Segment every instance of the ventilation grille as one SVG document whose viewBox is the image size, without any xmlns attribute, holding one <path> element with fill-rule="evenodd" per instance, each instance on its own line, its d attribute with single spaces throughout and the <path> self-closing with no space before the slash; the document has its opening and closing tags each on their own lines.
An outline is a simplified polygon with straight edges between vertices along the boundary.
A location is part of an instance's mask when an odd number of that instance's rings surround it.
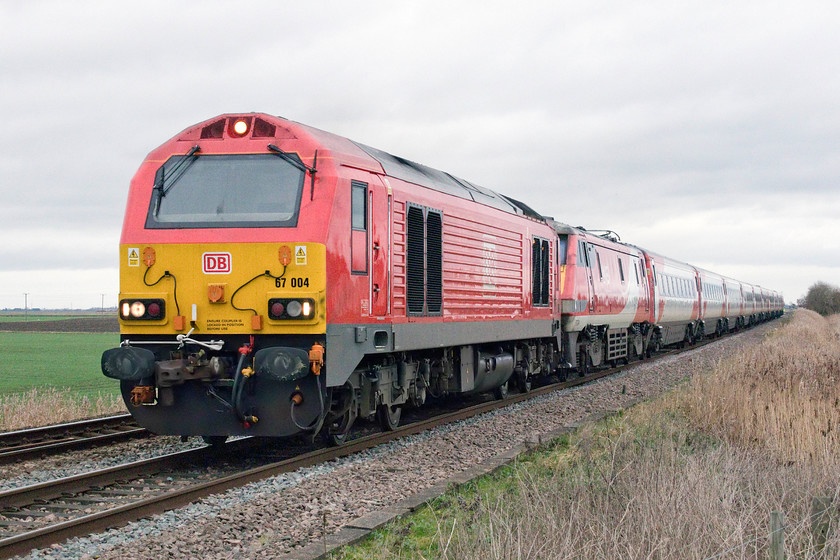
<svg viewBox="0 0 840 560">
<path fill-rule="evenodd" d="M 432 314 L 440 314 L 442 310 L 442 221 L 440 213 L 430 211 L 427 215 L 426 231 L 427 281 L 427 313 Z"/>
<path fill-rule="evenodd" d="M 540 243 L 539 239 L 534 238 L 532 245 L 532 290 L 533 304 L 536 305 L 540 304 L 542 290 L 541 281 L 541 263 L 540 258 L 541 256 Z"/>
<path fill-rule="evenodd" d="M 534 238 L 532 245 L 532 294 L 534 306 L 545 306 L 549 304 L 550 288 L 550 272 L 549 245 L 548 241 Z"/>
<path fill-rule="evenodd" d="M 425 262 L 424 239 L 424 225 L 423 208 L 412 206 L 408 208 L 407 223 L 406 264 L 406 289 L 408 314 L 422 314 L 424 310 L 424 276 Z"/>
<path fill-rule="evenodd" d="M 542 240 L 541 245 L 541 305 L 549 305 L 550 279 L 549 241 L 545 240 Z"/>
</svg>

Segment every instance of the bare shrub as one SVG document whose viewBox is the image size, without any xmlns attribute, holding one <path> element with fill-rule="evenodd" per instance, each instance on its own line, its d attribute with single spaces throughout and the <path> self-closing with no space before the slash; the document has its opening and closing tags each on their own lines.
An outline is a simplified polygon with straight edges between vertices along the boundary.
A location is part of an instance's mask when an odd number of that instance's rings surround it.
<svg viewBox="0 0 840 560">
<path fill-rule="evenodd" d="M 824 282 L 818 282 L 810 287 L 804 299 L 803 306 L 822 315 L 828 315 L 840 313 L 840 288 L 831 285 Z"/>
<path fill-rule="evenodd" d="M 91 399 L 86 396 L 80 397 L 72 393 L 70 389 L 42 388 L 14 394 L 0 395 L 0 430 L 7 431 L 59 423 L 125 412 L 125 404 L 121 398 L 110 394 L 98 395 L 96 399 Z"/>
</svg>

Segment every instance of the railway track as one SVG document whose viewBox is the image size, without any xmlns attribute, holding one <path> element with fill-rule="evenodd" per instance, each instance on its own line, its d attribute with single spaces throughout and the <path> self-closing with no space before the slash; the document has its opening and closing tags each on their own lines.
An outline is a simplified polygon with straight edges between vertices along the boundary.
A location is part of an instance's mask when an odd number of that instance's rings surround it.
<svg viewBox="0 0 840 560">
<path fill-rule="evenodd" d="M 527 393 L 512 394 L 503 400 L 491 400 L 410 423 L 390 432 L 378 432 L 353 439 L 339 447 L 292 447 L 288 441 L 276 444 L 253 438 L 238 440 L 216 447 L 204 447 L 25 487 L 0 492 L 0 558 L 7 558 L 71 538 L 97 532 L 179 507 L 207 496 L 283 473 L 350 455 L 369 448 L 555 391 L 587 383 L 619 372 L 628 366 L 620 366 L 536 388 Z M 663 355 L 681 352 L 676 349 Z"/>
<path fill-rule="evenodd" d="M 105 445 L 133 438 L 144 437 L 151 435 L 148 431 L 136 425 L 129 414 L 114 416 L 9 432 L 0 433 L 0 465 L 73 450 Z"/>
</svg>

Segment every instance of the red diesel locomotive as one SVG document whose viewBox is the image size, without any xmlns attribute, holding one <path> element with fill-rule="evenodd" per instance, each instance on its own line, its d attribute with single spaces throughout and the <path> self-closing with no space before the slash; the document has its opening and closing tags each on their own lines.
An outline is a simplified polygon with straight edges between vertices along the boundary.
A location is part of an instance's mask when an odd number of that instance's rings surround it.
<svg viewBox="0 0 840 560">
<path fill-rule="evenodd" d="M 189 128 L 149 154 L 131 182 L 120 247 L 120 346 L 102 354 L 102 373 L 120 381 L 124 398 L 137 422 L 157 434 L 198 435 L 215 442 L 231 435 L 285 436 L 320 432 L 340 444 L 357 418 L 377 418 L 386 430 L 395 428 L 405 405 L 421 406 L 427 398 L 456 393 L 494 392 L 503 397 L 511 383 L 526 391 L 534 377 L 647 355 L 664 343 L 687 342 L 779 315 L 782 308 L 779 294 L 722 277 L 585 230 L 556 223 L 519 202 L 449 174 L 299 123 L 263 114 L 222 115 Z"/>
</svg>

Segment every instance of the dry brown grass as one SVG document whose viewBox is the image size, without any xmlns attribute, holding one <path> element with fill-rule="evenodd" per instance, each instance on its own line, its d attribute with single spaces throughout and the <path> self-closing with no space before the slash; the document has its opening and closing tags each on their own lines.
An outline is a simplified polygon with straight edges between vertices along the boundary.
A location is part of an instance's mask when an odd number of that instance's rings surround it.
<svg viewBox="0 0 840 560">
<path fill-rule="evenodd" d="M 802 310 L 758 345 L 721 362 L 715 372 L 698 372 L 690 384 L 670 396 L 635 408 L 625 416 L 582 429 L 567 442 L 554 443 L 554 449 L 528 457 L 496 479 L 480 481 L 467 493 L 447 495 L 430 508 L 432 536 L 424 540 L 410 524 L 374 538 L 365 549 L 342 551 L 340 557 L 598 559 L 767 559 L 770 511 L 784 511 L 787 558 L 840 558 L 840 519 L 837 508 L 840 498 L 840 424 L 839 381 L 840 377 L 840 320 Z M 811 531 L 813 498 L 828 497 L 831 523 L 826 551 L 818 552 Z"/>
<path fill-rule="evenodd" d="M 735 445 L 771 452 L 782 461 L 789 461 L 835 471 L 840 447 L 840 327 L 840 317 L 836 316 L 826 319 L 811 311 L 802 309 L 798 311 L 790 322 L 759 345 L 721 362 L 713 375 L 695 375 L 692 391 L 686 401 L 691 416 L 701 428 Z"/>
<path fill-rule="evenodd" d="M 59 423 L 120 413 L 124 413 L 127 409 L 121 398 L 111 395 L 101 395 L 94 399 L 73 394 L 70 389 L 41 388 L 13 394 L 0 395 L 0 432 Z"/>
<path fill-rule="evenodd" d="M 798 465 L 781 464 L 770 456 L 723 444 L 692 430 L 662 402 L 605 426 L 585 430 L 565 453 L 535 459 L 512 469 L 509 486 L 480 491 L 453 515 L 453 502 L 441 516 L 435 548 L 427 557 L 455 558 L 604 559 L 728 559 L 767 558 L 769 512 L 777 509 L 786 512 L 786 546 L 790 558 L 817 558 L 810 531 L 811 498 L 837 481 Z M 828 543 L 839 551 L 840 542 L 834 534 Z"/>
</svg>

